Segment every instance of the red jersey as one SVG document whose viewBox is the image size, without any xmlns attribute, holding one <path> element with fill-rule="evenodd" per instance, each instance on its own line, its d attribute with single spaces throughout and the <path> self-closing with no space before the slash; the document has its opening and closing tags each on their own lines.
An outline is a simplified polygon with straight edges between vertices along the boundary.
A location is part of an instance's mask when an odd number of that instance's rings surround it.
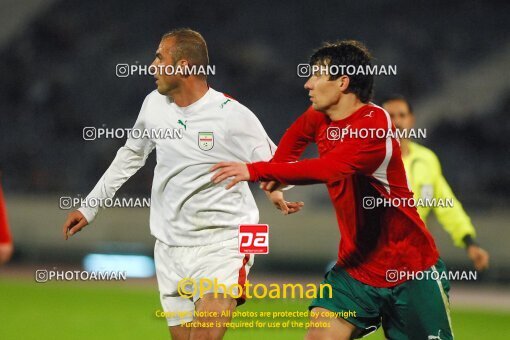
<svg viewBox="0 0 510 340">
<path fill-rule="evenodd" d="M 388 202 L 412 200 L 413 195 L 408 186 L 398 140 L 395 136 L 395 129 L 387 112 L 378 106 L 367 104 L 346 118 L 332 122 L 327 115 L 310 108 L 286 131 L 271 162 L 260 162 L 249 164 L 250 181 L 274 180 L 287 184 L 303 184 L 326 183 L 335 210 L 341 237 L 338 254 L 338 263 L 354 278 L 366 284 L 376 287 L 390 287 L 406 281 L 406 277 L 395 281 L 386 279 L 386 271 L 391 270 L 415 272 L 427 269 L 437 262 L 439 255 L 432 237 L 412 204 L 391 204 L 369 208 L 363 206 L 364 198 L 384 199 Z M 318 145 L 319 158 L 297 161 L 308 144 L 314 142 Z"/>
<path fill-rule="evenodd" d="M 1 183 L 0 184 L 0 244 L 8 243 L 12 243 L 12 240 L 9 228 L 5 203 Z"/>
</svg>

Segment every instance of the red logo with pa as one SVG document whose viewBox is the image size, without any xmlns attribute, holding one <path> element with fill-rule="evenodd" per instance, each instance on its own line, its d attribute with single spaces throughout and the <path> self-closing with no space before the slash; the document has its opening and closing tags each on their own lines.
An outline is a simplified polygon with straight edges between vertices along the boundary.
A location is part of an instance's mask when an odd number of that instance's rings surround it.
<svg viewBox="0 0 510 340">
<path fill-rule="evenodd" d="M 269 226 L 266 224 L 246 224 L 244 225 L 239 225 L 239 249 L 240 253 L 247 254 L 268 254 L 269 250 Z"/>
</svg>

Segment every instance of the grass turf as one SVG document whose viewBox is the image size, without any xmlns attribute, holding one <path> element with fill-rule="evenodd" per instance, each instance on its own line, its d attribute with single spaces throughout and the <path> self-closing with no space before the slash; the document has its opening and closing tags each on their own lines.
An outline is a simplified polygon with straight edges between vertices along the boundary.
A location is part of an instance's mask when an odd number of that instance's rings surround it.
<svg viewBox="0 0 510 340">
<path fill-rule="evenodd" d="M 120 283 L 72 282 L 60 282 L 38 283 L 28 281 L 0 280 L 0 339 L 110 339 L 114 338 L 125 339 L 169 339 L 165 319 L 156 317 L 155 311 L 161 308 L 156 287 L 140 287 L 126 286 Z M 510 313 L 491 311 L 453 309 L 452 314 L 455 335 L 457 339 L 510 339 Z M 305 333 L 305 328 L 282 328 L 282 324 L 289 318 L 279 318 L 275 319 L 264 317 L 257 320 L 266 323 L 264 327 L 252 329 L 246 328 L 232 329 L 228 331 L 225 339 L 302 339 Z M 278 311 L 305 311 L 309 302 L 304 300 L 252 300 L 237 310 L 242 311 L 269 312 Z M 381 330 L 365 339 L 384 339 Z M 234 324 L 253 321 L 249 318 L 235 318 Z M 291 320 L 306 322 L 306 319 L 293 319 Z M 276 328 L 269 328 L 270 323 Z"/>
</svg>

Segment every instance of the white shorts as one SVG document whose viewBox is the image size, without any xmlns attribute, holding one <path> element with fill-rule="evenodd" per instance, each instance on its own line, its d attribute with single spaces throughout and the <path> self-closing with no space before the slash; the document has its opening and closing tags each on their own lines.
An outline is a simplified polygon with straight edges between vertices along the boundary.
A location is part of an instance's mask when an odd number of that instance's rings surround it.
<svg viewBox="0 0 510 340">
<path fill-rule="evenodd" d="M 161 302 L 169 327 L 192 321 L 195 308 L 195 303 L 200 297 L 199 285 L 200 279 L 206 279 L 226 286 L 235 288 L 237 284 L 244 286 L 249 272 L 254 260 L 254 254 L 243 254 L 239 253 L 238 237 L 210 245 L 191 247 L 179 247 L 169 246 L 158 240 L 155 242 L 154 257 Z M 183 285 L 183 279 L 196 283 L 195 290 L 189 285 Z M 184 286 L 185 293 L 194 296 L 187 298 L 180 294 Z M 238 305 L 245 303 L 245 299 L 242 295 L 237 301 Z M 209 290 L 203 288 L 202 293 L 214 292 L 214 287 Z M 225 291 L 220 287 L 216 286 L 219 293 Z M 233 290 L 236 297 L 239 292 Z"/>
</svg>

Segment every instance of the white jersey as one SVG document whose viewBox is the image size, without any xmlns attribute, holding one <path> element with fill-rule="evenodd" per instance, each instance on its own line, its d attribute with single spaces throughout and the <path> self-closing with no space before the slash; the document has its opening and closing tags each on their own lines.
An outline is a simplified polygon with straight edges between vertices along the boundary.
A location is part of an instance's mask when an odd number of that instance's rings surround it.
<svg viewBox="0 0 510 340">
<path fill-rule="evenodd" d="M 210 181 L 213 174 L 208 170 L 215 164 L 221 161 L 254 162 L 270 160 L 277 147 L 270 139 L 256 116 L 247 108 L 238 102 L 210 88 L 205 95 L 194 103 L 186 107 L 179 107 L 166 96 L 160 94 L 155 90 L 146 97 L 133 130 L 150 132 L 141 137 L 132 133 L 111 164 L 87 198 L 101 199 L 112 198 L 116 192 L 138 169 L 142 167 L 151 151 L 156 148 L 157 164 L 155 168 L 151 195 L 150 222 L 151 234 L 164 243 L 171 246 L 195 246 L 211 244 L 237 237 L 238 224 L 259 223 L 259 213 L 254 199 L 246 182 L 240 182 L 229 190 L 224 190 L 228 181 L 215 185 Z M 98 212 L 98 208 L 83 206 L 79 208 L 90 224 Z M 157 135 L 163 130 L 174 131 L 171 135 L 165 133 L 167 139 Z"/>
</svg>

